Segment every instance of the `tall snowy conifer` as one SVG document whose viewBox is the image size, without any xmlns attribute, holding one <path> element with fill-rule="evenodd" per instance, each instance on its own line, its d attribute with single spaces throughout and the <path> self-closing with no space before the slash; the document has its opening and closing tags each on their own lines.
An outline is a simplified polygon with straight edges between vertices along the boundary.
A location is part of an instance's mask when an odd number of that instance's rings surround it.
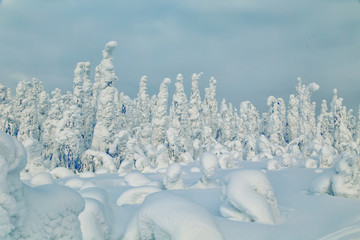
<svg viewBox="0 0 360 240">
<path fill-rule="evenodd" d="M 177 81 L 175 84 L 176 89 L 173 97 L 169 115 L 170 115 L 171 126 L 174 130 L 173 134 L 170 130 L 167 134 L 169 138 L 173 138 L 176 142 L 173 148 L 177 148 L 172 152 L 177 152 L 174 157 L 176 162 L 180 153 L 186 152 L 191 150 L 190 135 L 188 129 L 189 129 L 188 102 L 187 97 L 184 90 L 183 80 L 183 76 L 179 73 L 177 77 Z M 168 140 L 169 143 L 173 141 Z"/>
<path fill-rule="evenodd" d="M 0 129 L 6 133 L 15 136 L 17 135 L 18 127 L 18 122 L 15 117 L 14 115 L 13 106 L 13 101 L 11 97 L 11 90 L 6 88 L 4 85 L 0 84 Z"/>
<path fill-rule="evenodd" d="M 201 99 L 199 89 L 199 80 L 202 73 L 196 74 L 194 73 L 192 76 L 192 86 L 190 99 L 189 106 L 190 126 L 192 130 L 191 135 L 192 139 L 200 139 L 201 137 L 202 126 L 201 113 L 202 112 L 201 107 Z"/>
<path fill-rule="evenodd" d="M 286 131 L 285 139 L 287 143 L 291 142 L 293 140 L 297 137 L 298 132 L 299 120 L 299 99 L 297 98 L 292 94 L 291 93 L 289 101 L 287 114 Z"/>
<path fill-rule="evenodd" d="M 113 52 L 117 44 L 115 41 L 110 41 L 112 42 L 107 43 L 103 52 L 103 59 L 100 64 L 96 68 L 95 77 L 94 90 L 96 105 L 96 124 L 94 130 L 93 138 L 91 146 L 93 150 L 101 151 L 109 154 L 109 150 L 113 142 L 113 138 L 117 131 L 117 120 L 116 107 L 118 104 L 118 92 L 114 86 L 113 87 L 113 82 L 117 80 L 114 70 L 113 61 Z"/>
<path fill-rule="evenodd" d="M 152 133 L 152 143 L 154 147 L 156 147 L 160 144 L 164 144 L 166 140 L 167 115 L 168 90 L 168 85 L 169 85 L 171 81 L 169 78 L 165 78 L 161 84 L 160 87 L 157 99 L 156 107 L 152 121 L 153 132 Z"/>
</svg>

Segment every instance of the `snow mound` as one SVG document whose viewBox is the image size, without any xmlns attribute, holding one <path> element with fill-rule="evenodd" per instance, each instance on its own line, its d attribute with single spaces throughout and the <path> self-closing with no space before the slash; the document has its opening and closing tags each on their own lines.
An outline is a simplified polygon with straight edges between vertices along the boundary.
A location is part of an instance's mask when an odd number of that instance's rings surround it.
<svg viewBox="0 0 360 240">
<path fill-rule="evenodd" d="M 332 189 L 331 184 L 332 184 L 331 180 L 333 175 L 335 174 L 335 170 L 333 169 L 329 169 L 329 170 L 323 173 L 314 179 L 311 183 L 309 191 L 312 193 L 327 194 L 332 195 Z"/>
<path fill-rule="evenodd" d="M 78 216 L 84 209 L 84 202 L 81 196 L 75 191 L 67 187 L 54 184 L 50 185 L 44 185 L 34 188 L 24 187 L 24 193 L 26 201 L 27 213 L 23 228 L 23 235 L 25 239 L 81 239 L 81 235 L 80 224 Z"/>
<path fill-rule="evenodd" d="M 272 159 L 268 161 L 267 164 L 267 169 L 270 170 L 277 170 L 281 168 L 281 166 L 277 160 L 273 159 Z"/>
<path fill-rule="evenodd" d="M 33 186 L 37 186 L 49 184 L 53 184 L 54 182 L 54 181 L 51 174 L 47 172 L 42 172 L 37 174 L 31 179 L 31 183 Z"/>
<path fill-rule="evenodd" d="M 267 224 L 276 224 L 279 217 L 279 211 L 272 187 L 265 173 L 257 170 L 240 170 L 226 175 L 223 180 L 222 197 L 223 202 L 220 207 L 220 211 L 223 217 L 233 220 L 251 222 L 255 222 Z"/>
<path fill-rule="evenodd" d="M 197 239 L 218 240 L 223 239 L 222 234 L 214 221 L 212 216 L 204 209 L 200 206 L 190 201 L 183 198 L 167 192 L 159 192 L 151 195 L 146 198 L 142 206 L 129 224 L 123 237 L 124 240 L 149 239 L 160 239 L 164 240 L 169 239 L 175 240 L 192 239 Z"/>
<path fill-rule="evenodd" d="M 161 191 L 161 189 L 157 187 L 151 186 L 143 186 L 139 187 L 131 188 L 124 192 L 118 197 L 116 205 L 121 206 L 125 204 L 139 204 L 143 203 L 144 199 L 149 195 L 153 193 Z"/>
<path fill-rule="evenodd" d="M 140 186 L 147 185 L 151 184 L 151 180 L 143 174 L 139 172 L 135 171 L 134 172 L 128 173 L 128 174 L 124 176 L 124 181 L 125 179 L 126 184 L 135 187 Z"/>
<path fill-rule="evenodd" d="M 50 174 L 55 178 L 55 179 L 60 178 L 72 177 L 75 176 L 74 172 L 73 172 L 70 170 L 64 167 L 58 167 L 51 170 Z"/>
<path fill-rule="evenodd" d="M 224 153 L 219 156 L 219 162 L 220 168 L 225 169 L 234 168 L 235 166 L 235 159 L 234 161 L 233 157 L 231 153 L 227 152 L 228 153 Z"/>
<path fill-rule="evenodd" d="M 176 163 L 172 164 L 173 165 L 168 166 L 163 182 L 166 189 L 183 189 L 184 187 L 183 177 L 182 175 L 181 168 L 180 164 Z"/>
<path fill-rule="evenodd" d="M 65 184 L 64 185 L 71 188 L 80 188 L 78 189 L 82 188 L 82 187 L 85 183 L 85 181 L 81 179 L 77 178 L 73 178 L 68 180 L 67 180 Z"/>
</svg>

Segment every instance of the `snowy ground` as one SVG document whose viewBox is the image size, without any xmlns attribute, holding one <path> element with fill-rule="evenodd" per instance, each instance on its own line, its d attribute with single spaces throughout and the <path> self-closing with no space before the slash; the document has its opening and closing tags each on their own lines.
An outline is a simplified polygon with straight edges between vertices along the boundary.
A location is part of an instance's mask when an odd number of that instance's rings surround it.
<svg viewBox="0 0 360 240">
<path fill-rule="evenodd" d="M 207 184 L 199 181 L 202 177 L 201 169 L 197 162 L 180 166 L 184 183 L 176 186 L 180 189 L 166 190 L 163 184 L 165 169 L 159 171 L 155 173 L 143 173 L 133 172 L 125 174 L 93 173 L 83 173 L 76 176 L 59 171 L 52 176 L 62 177 L 54 180 L 54 184 L 69 186 L 78 192 L 85 199 L 85 211 L 79 215 L 82 232 L 84 239 L 130 239 L 155 237 L 165 239 L 177 236 L 177 239 L 211 239 L 242 239 L 360 239 L 360 200 L 337 197 L 323 194 L 313 194 L 308 191 L 314 179 L 327 169 L 306 168 L 298 167 L 275 170 L 267 170 L 267 159 L 258 162 L 242 161 L 236 169 L 218 169 Z M 247 172 L 249 168 L 259 170 L 265 173 L 274 192 L 280 214 L 278 218 L 274 224 L 265 224 L 257 222 L 246 222 L 230 220 L 222 215 L 220 210 L 226 189 L 222 189 L 222 183 L 227 175 L 238 170 Z M 23 176 L 23 182 L 31 186 L 49 182 L 48 176 L 43 175 L 27 179 Z M 256 204 L 257 198 L 252 199 L 248 196 L 244 196 L 246 204 Z M 264 187 L 264 182 L 257 182 L 260 188 Z"/>
</svg>

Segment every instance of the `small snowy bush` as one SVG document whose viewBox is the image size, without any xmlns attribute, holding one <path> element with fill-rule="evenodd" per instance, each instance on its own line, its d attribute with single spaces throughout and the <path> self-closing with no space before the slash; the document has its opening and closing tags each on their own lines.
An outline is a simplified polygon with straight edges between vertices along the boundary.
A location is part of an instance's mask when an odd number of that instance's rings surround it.
<svg viewBox="0 0 360 240">
<path fill-rule="evenodd" d="M 164 178 L 163 182 L 166 189 L 183 189 L 184 187 L 183 178 L 180 164 L 176 163 L 174 163 L 168 167 L 166 172 Z"/>
<path fill-rule="evenodd" d="M 265 173 L 257 170 L 241 170 L 229 174 L 223 178 L 222 199 L 223 201 L 220 210 L 222 216 L 232 220 L 251 222 L 257 222 L 267 224 L 276 224 L 279 217 L 279 211 L 273 190 L 269 181 Z"/>
<path fill-rule="evenodd" d="M 218 159 L 216 155 L 212 153 L 208 152 L 204 152 L 200 157 L 200 166 L 202 174 L 202 182 L 206 184 L 210 182 L 213 176 L 218 168 Z"/>
<path fill-rule="evenodd" d="M 161 191 L 161 189 L 157 187 L 153 186 L 139 186 L 141 187 L 137 187 L 131 188 L 122 193 L 118 198 L 116 203 L 119 207 L 125 204 L 141 204 L 147 196 L 153 193 Z"/>
</svg>

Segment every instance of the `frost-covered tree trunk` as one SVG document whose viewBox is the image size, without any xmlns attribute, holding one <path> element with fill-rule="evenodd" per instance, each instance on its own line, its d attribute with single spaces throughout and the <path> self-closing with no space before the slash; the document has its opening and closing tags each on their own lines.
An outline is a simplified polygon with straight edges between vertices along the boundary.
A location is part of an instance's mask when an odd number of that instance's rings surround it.
<svg viewBox="0 0 360 240">
<path fill-rule="evenodd" d="M 153 129 L 152 134 L 152 143 L 154 147 L 156 147 L 160 144 L 164 144 L 166 140 L 166 136 L 167 120 L 168 122 L 167 116 L 167 112 L 168 90 L 168 85 L 169 85 L 171 81 L 169 78 L 165 78 L 161 84 L 160 87 L 158 95 L 156 107 L 152 121 L 152 125 Z"/>
</svg>

